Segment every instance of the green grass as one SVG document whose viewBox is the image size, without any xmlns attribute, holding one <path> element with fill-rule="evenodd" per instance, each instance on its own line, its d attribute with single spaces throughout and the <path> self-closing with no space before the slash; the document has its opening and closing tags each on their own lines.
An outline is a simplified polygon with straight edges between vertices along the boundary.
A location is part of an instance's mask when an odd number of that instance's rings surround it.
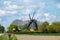
<svg viewBox="0 0 60 40">
<path fill-rule="evenodd" d="M 21 33 L 16 33 L 14 34 L 25 35 L 32 35 L 43 36 L 60 36 L 60 33 L 46 33 L 34 32 L 19 32 Z"/>
<path fill-rule="evenodd" d="M 33 33 L 35 34 L 30 34 L 33 35 L 44 36 L 60 36 L 60 33 Z"/>
<path fill-rule="evenodd" d="M 1 35 L 0 38 L 0 40 L 2 40 L 3 39 Z"/>
</svg>

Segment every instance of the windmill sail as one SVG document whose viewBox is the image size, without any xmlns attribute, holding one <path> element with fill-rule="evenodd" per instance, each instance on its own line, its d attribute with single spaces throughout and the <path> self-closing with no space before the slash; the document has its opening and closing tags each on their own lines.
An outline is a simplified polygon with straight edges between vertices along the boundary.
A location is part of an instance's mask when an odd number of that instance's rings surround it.
<svg viewBox="0 0 60 40">
<path fill-rule="evenodd" d="M 31 17 L 29 13 L 29 17 L 31 21 Z"/>
<path fill-rule="evenodd" d="M 36 13 L 39 8 L 36 8 L 33 13 L 32 19 L 33 19 Z"/>
<path fill-rule="evenodd" d="M 37 31 L 38 30 L 37 21 L 38 20 L 33 19 L 35 15 L 38 8 L 34 10 L 32 18 L 31 17 L 29 13 L 29 17 L 30 19 L 27 29 L 31 29 L 29 28 L 32 23 L 36 29 L 34 30 Z"/>
</svg>

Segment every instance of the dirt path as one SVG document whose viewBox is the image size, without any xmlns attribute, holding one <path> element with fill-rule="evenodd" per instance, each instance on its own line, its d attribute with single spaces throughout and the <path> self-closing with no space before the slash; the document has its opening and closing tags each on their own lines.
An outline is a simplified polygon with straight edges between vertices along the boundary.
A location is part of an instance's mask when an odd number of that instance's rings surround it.
<svg viewBox="0 0 60 40">
<path fill-rule="evenodd" d="M 16 35 L 18 40 L 60 40 L 60 36 L 38 36 L 26 35 Z"/>
</svg>

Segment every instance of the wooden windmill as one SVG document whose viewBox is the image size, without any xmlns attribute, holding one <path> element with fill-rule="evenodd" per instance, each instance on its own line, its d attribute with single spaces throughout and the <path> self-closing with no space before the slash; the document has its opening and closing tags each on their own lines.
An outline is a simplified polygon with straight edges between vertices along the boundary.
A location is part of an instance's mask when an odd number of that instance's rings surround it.
<svg viewBox="0 0 60 40">
<path fill-rule="evenodd" d="M 34 10 L 32 18 L 30 14 L 29 15 L 29 20 L 30 18 L 29 23 L 27 29 L 30 30 L 30 28 L 29 28 L 32 23 L 36 29 L 34 30 L 37 31 L 38 29 L 37 21 L 38 20 L 34 19 L 34 17 L 36 13 L 37 9 L 35 10 Z"/>
</svg>

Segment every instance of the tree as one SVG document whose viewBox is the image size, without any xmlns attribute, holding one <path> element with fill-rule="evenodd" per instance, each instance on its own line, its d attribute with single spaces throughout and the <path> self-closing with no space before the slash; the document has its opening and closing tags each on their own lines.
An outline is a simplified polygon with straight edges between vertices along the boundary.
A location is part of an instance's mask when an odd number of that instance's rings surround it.
<svg viewBox="0 0 60 40">
<path fill-rule="evenodd" d="M 22 32 L 29 32 L 29 30 L 27 30 L 28 24 L 27 23 L 23 25 Z"/>
<path fill-rule="evenodd" d="M 52 24 L 54 28 L 54 29 L 56 32 L 60 32 L 60 22 L 53 22 Z"/>
<path fill-rule="evenodd" d="M 11 31 L 12 32 L 14 28 L 16 30 L 17 29 L 17 25 L 13 24 L 12 24 L 8 27 L 8 31 Z"/>
<path fill-rule="evenodd" d="M 27 23 L 22 26 L 24 26 L 23 29 L 27 29 L 28 25 Z"/>
<path fill-rule="evenodd" d="M 50 24 L 46 21 L 44 22 L 38 27 L 38 31 L 41 32 L 47 32 L 47 31 L 46 27 Z"/>
<path fill-rule="evenodd" d="M 19 29 L 23 29 L 23 25 L 19 25 L 18 27 Z"/>
<path fill-rule="evenodd" d="M 51 25 L 49 25 L 45 28 L 48 30 L 46 31 L 50 33 L 55 32 L 54 27 Z"/>
<path fill-rule="evenodd" d="M 4 27 L 0 25 L 0 33 L 2 33 L 6 30 L 5 29 Z"/>
</svg>

